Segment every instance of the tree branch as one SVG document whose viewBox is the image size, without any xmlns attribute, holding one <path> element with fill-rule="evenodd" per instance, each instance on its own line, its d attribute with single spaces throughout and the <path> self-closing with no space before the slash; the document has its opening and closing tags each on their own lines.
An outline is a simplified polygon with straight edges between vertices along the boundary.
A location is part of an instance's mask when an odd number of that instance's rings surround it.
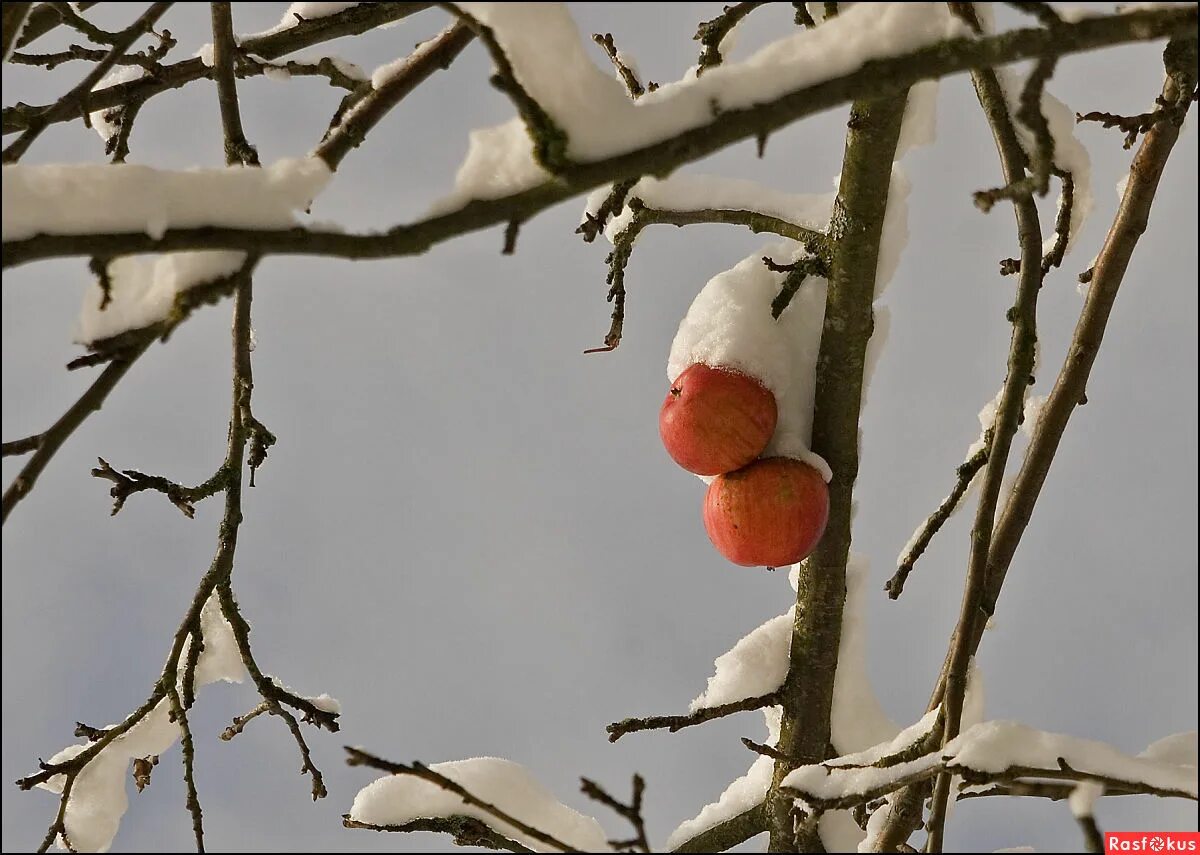
<svg viewBox="0 0 1200 855">
<path fill-rule="evenodd" d="M 1007 372 L 994 420 L 971 538 L 971 547 L 959 618 L 951 642 L 951 653 L 947 661 L 942 724 L 942 746 L 959 734 L 970 659 L 973 653 L 968 642 L 976 622 L 980 622 L 980 606 L 997 505 L 1012 442 L 1022 415 L 1025 392 L 1033 371 L 1037 338 L 1036 325 L 1037 298 L 1043 279 L 1041 267 L 1043 236 L 1036 204 L 1029 194 L 1011 195 L 1021 251 L 1021 266 L 1015 302 L 1009 314 L 1013 329 L 1007 361 Z M 1011 187 L 1025 178 L 1027 156 L 1017 137 L 1013 119 L 995 70 L 985 68 L 972 74 L 979 101 L 991 127 L 1006 184 Z M 941 852 L 951 775 L 943 772 L 936 781 L 930 819 L 927 850 L 932 853 Z M 1030 83 L 1022 94 L 1020 114 L 1026 124 L 1037 124 L 1030 114 L 1040 115 L 1041 84 L 1054 65 L 1043 60 L 1030 74 Z M 1053 150 L 1028 156 L 1049 169 Z M 1040 167 L 1035 163 L 1035 190 Z"/>
<path fill-rule="evenodd" d="M 765 807 L 765 803 L 761 802 L 753 807 L 700 833 L 677 845 L 670 851 L 681 853 L 700 853 L 723 852 L 748 840 L 767 830 Z"/>
<path fill-rule="evenodd" d="M 150 342 L 146 341 L 133 350 L 114 358 L 76 402 L 50 427 L 38 437 L 37 449 L 4 493 L 0 522 L 6 522 L 11 512 L 21 500 L 31 492 L 40 474 L 62 445 L 89 416 L 100 409 L 108 395 L 148 347 Z"/>
<path fill-rule="evenodd" d="M 153 4 L 129 27 L 117 35 L 107 56 L 95 65 L 79 83 L 42 114 L 31 120 L 19 138 L 3 150 L 2 159 L 4 164 L 16 163 L 49 124 L 77 116 L 86 112 L 84 105 L 87 95 L 95 85 L 132 46 L 135 41 L 151 29 L 156 21 L 173 5 L 167 1 Z"/>
<path fill-rule="evenodd" d="M 404 18 L 430 7 L 433 3 L 389 2 L 359 4 L 329 16 L 301 21 L 285 30 L 244 38 L 240 45 L 241 51 L 264 59 L 271 60 L 322 42 L 350 35 L 356 35 Z M 211 78 L 214 72 L 202 59 L 195 57 L 164 67 L 161 74 L 107 87 L 82 94 L 79 111 L 63 116 L 49 115 L 54 105 L 39 106 L 19 105 L 3 109 L 2 129 L 4 134 L 25 130 L 37 122 L 49 124 L 72 120 L 80 115 L 118 106 L 131 100 L 143 102 L 160 93 L 183 86 L 196 80 Z"/>
<path fill-rule="evenodd" d="M 348 814 L 343 816 L 343 826 L 352 829 L 365 829 L 380 832 L 399 832 L 404 833 L 423 832 L 444 833 L 452 836 L 454 844 L 465 847 L 475 847 L 520 853 L 531 853 L 535 851 L 500 834 L 492 829 L 485 823 L 472 817 L 462 816 L 454 816 L 441 818 L 422 818 L 400 825 L 378 825 L 352 820 Z"/>
<path fill-rule="evenodd" d="M 345 155 L 363 142 L 367 133 L 393 108 L 419 85 L 439 69 L 446 69 L 475 36 L 474 32 L 460 20 L 432 39 L 419 46 L 409 57 L 402 68 L 387 78 L 378 89 L 373 89 L 354 105 L 330 131 L 312 154 L 321 159 L 335 172 Z"/>
<path fill-rule="evenodd" d="M 906 90 L 911 83 L 973 68 L 1007 63 L 1026 58 L 1074 53 L 1115 44 L 1196 33 L 1196 8 L 1187 7 L 1139 10 L 1128 14 L 1089 18 L 1062 27 L 1053 34 L 1042 28 L 1019 30 L 979 39 L 954 39 L 893 58 L 871 61 L 857 71 L 787 93 L 774 100 L 743 109 L 726 110 L 705 124 L 664 141 L 598 161 L 571 164 L 541 185 L 491 200 L 475 200 L 450 213 L 399 226 L 381 234 L 355 235 L 301 229 L 253 230 L 223 228 L 169 229 L 158 241 L 144 234 L 44 235 L 3 243 L 3 266 L 8 267 L 46 258 L 75 255 L 114 255 L 193 249 L 239 249 L 267 254 L 314 254 L 361 259 L 415 255 L 448 238 L 515 219 L 525 221 L 541 210 L 594 187 L 636 174 L 657 174 L 702 157 L 735 142 L 780 128 L 798 119 L 864 95 L 885 98 Z"/>
<path fill-rule="evenodd" d="M 720 43 L 737 25 L 744 18 L 757 7 L 765 4 L 761 2 L 740 2 L 729 6 L 725 6 L 721 14 L 715 18 L 700 24 L 693 39 L 702 43 L 703 50 L 698 60 L 697 76 L 701 74 L 708 68 L 720 65 L 723 59 L 720 49 Z"/>
<path fill-rule="evenodd" d="M 609 735 L 609 741 L 613 742 L 630 733 L 655 729 L 665 729 L 673 733 L 679 730 L 740 712 L 760 709 L 778 704 L 779 698 L 777 692 L 711 707 L 702 708 L 686 715 L 676 715 L 654 716 L 643 718 L 629 718 L 607 725 L 606 730 Z"/>
<path fill-rule="evenodd" d="M 884 585 L 890 599 L 897 599 L 903 591 L 907 579 L 916 563 L 936 534 L 955 512 L 977 474 L 987 461 L 993 431 L 988 431 L 983 446 L 956 469 L 956 481 L 949 494 L 926 520 L 905 549 L 895 573 Z"/>
<path fill-rule="evenodd" d="M 419 762 L 415 762 L 410 765 L 392 762 L 351 746 L 346 746 L 348 765 L 373 768 L 395 775 L 409 775 L 431 783 L 461 798 L 465 804 L 479 808 L 501 822 L 519 830 L 523 834 L 562 852 L 574 852 L 574 848 L 548 833 L 523 822 L 494 805 L 476 796 L 456 782 Z"/>
<path fill-rule="evenodd" d="M 817 365 L 811 448 L 828 462 L 834 476 L 829 484 L 829 516 L 824 535 L 811 555 L 799 567 L 795 616 L 790 643 L 790 666 L 781 693 L 783 712 L 777 749 L 788 760 L 777 760 L 765 804 L 771 852 L 825 851 L 814 827 L 798 835 L 794 824 L 791 799 L 779 789 L 785 776 L 798 765 L 825 760 L 830 742 L 830 716 L 846 592 L 845 574 L 850 544 L 853 491 L 858 472 L 859 421 L 866 349 L 874 327 L 873 305 L 880 241 L 894 158 L 907 96 L 859 101 L 852 105 L 839 188 L 829 229 L 832 255 L 823 329 Z"/>
<path fill-rule="evenodd" d="M 18 39 L 27 25 L 33 2 L 11 2 L 3 4 L 0 20 L 0 56 L 4 61 L 8 61 Z"/>
</svg>

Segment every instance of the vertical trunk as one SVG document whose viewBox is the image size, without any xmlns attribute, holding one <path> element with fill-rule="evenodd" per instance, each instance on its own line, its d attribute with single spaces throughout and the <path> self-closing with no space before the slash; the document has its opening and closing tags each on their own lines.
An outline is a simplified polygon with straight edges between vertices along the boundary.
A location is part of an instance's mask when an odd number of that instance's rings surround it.
<svg viewBox="0 0 1200 855">
<path fill-rule="evenodd" d="M 830 742 L 831 710 L 845 596 L 845 570 L 851 539 L 851 501 L 858 468 L 859 419 L 866 347 L 873 330 L 873 302 L 879 247 L 893 161 L 906 101 L 904 95 L 858 102 L 852 106 L 840 184 L 830 229 L 834 252 L 817 373 L 812 448 L 832 466 L 829 522 L 821 543 L 800 569 L 789 673 L 782 689 L 783 714 L 778 750 L 790 760 L 777 762 L 766 806 L 771 852 L 824 851 L 814 828 L 794 830 L 790 800 L 777 794 L 780 782 L 795 766 L 827 759 Z"/>
</svg>

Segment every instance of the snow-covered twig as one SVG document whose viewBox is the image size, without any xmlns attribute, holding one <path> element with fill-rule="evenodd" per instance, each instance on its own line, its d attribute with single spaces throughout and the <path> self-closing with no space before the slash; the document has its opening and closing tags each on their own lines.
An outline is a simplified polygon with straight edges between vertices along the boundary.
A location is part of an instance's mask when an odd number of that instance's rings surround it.
<svg viewBox="0 0 1200 855">
<path fill-rule="evenodd" d="M 464 803 L 478 808 L 501 822 L 516 828 L 525 835 L 562 852 L 575 852 L 574 847 L 563 842 L 553 835 L 523 822 L 495 805 L 476 796 L 463 786 L 420 762 L 414 762 L 410 765 L 392 762 L 354 747 L 346 746 L 348 755 L 347 764 L 353 766 L 365 766 L 387 772 L 393 775 L 407 775 L 419 778 L 435 785 L 461 798 Z"/>
<path fill-rule="evenodd" d="M 439 3 L 468 25 L 486 48 L 496 68 L 490 82 L 508 97 L 519 113 L 533 142 L 533 155 L 538 164 L 551 173 L 559 173 L 572 165 L 567 153 L 569 140 L 565 131 L 520 81 L 508 55 L 491 28 L 453 3 Z"/>
<path fill-rule="evenodd" d="M 1061 186 L 1059 205 L 1054 227 L 1054 240 L 1049 250 L 1043 256 L 1041 266 L 1043 278 L 1052 270 L 1061 265 L 1071 238 L 1071 224 L 1074 205 L 1074 193 L 1075 183 L 1073 173 L 1053 165 L 1050 173 L 1059 179 Z"/>
<path fill-rule="evenodd" d="M 746 698 L 738 701 L 697 709 L 686 715 L 669 715 L 640 718 L 629 718 L 607 725 L 606 730 L 609 735 L 609 741 L 613 743 L 629 733 L 657 729 L 666 729 L 672 733 L 676 731 L 740 712 L 755 710 L 779 704 L 778 692 L 765 695 Z"/>
<path fill-rule="evenodd" d="M 92 89 L 141 36 L 150 31 L 154 24 L 173 5 L 168 2 L 153 3 L 130 27 L 114 35 L 111 48 L 105 58 L 97 63 L 79 83 L 41 114 L 31 120 L 19 137 L 5 149 L 0 157 L 4 164 L 16 163 L 49 124 L 77 116 L 86 111 L 84 107 L 87 95 Z"/>
</svg>

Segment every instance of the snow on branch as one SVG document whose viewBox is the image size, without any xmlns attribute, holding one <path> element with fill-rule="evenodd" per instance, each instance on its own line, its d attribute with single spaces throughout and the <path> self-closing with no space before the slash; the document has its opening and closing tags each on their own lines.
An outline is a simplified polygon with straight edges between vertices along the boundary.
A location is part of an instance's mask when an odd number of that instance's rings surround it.
<svg viewBox="0 0 1200 855">
<path fill-rule="evenodd" d="M 717 116 L 774 100 L 790 92 L 855 71 L 871 60 L 896 56 L 943 40 L 965 35 L 968 29 L 940 4 L 902 4 L 853 8 L 813 30 L 803 30 L 768 45 L 745 61 L 711 68 L 706 74 L 663 85 L 633 102 L 618 82 L 594 65 L 568 11 L 559 4 L 466 3 L 462 8 L 488 27 L 511 64 L 514 77 L 567 138 L 563 158 L 578 163 L 602 160 L 659 143 L 710 123 Z M 433 207 L 439 213 L 458 208 L 472 199 L 494 199 L 534 187 L 546 178 L 531 149 L 526 124 L 516 119 L 506 124 L 472 132 L 467 158 L 459 170 L 455 191 Z M 528 129 L 538 139 L 537 124 Z"/>
<path fill-rule="evenodd" d="M 937 714 L 936 710 L 896 739 L 864 752 L 798 768 L 787 776 L 782 784 L 812 811 L 842 809 L 871 801 L 906 786 L 944 772 L 960 776 L 970 785 L 1001 782 L 1018 787 L 1021 783 L 1046 781 L 1091 782 L 1116 791 L 1197 800 L 1196 766 L 1125 754 L 1107 744 L 1038 730 L 1012 721 L 990 721 L 974 725 L 937 751 L 911 756 L 930 734 Z"/>
<path fill-rule="evenodd" d="M 526 848 L 511 851 L 611 852 L 603 829 L 594 818 L 586 816 L 559 802 L 525 768 L 509 760 L 487 757 L 427 765 L 393 763 L 356 748 L 347 747 L 349 765 L 363 765 L 390 773 L 359 791 L 345 820 L 348 826 L 400 831 L 448 830 L 420 826 L 422 820 L 460 821 L 466 818 L 482 822 L 503 838 Z"/>
<path fill-rule="evenodd" d="M 287 228 L 295 225 L 295 211 L 304 211 L 325 186 L 331 173 L 324 163 L 316 158 L 285 158 L 263 169 L 241 168 L 167 170 L 138 165 L 19 165 L 3 167 L 1 234 L 5 243 L 39 235 L 78 235 L 102 232 L 139 232 L 156 239 L 169 230 L 208 227 L 255 229 Z"/>
<path fill-rule="evenodd" d="M 46 258 L 68 255 L 110 255 L 185 249 L 254 249 L 265 254 L 312 254 L 356 258 L 393 257 L 421 252 L 444 239 L 492 225 L 525 219 L 555 203 L 596 186 L 631 175 L 660 173 L 748 137 L 755 137 L 855 97 L 896 92 L 916 82 L 980 66 L 1007 63 L 1034 56 L 1067 54 L 1109 45 L 1195 33 L 1196 8 L 1184 7 L 1140 9 L 1119 15 L 1091 17 L 1065 25 L 1053 34 L 1039 28 L 1018 30 L 979 39 L 959 38 L 870 62 L 866 66 L 795 89 L 779 91 L 774 98 L 712 116 L 711 111 L 676 136 L 596 161 L 575 164 L 552 181 L 537 173 L 531 179 L 509 155 L 517 151 L 521 163 L 533 164 L 523 126 L 517 121 L 516 137 L 524 141 L 513 150 L 508 130 L 477 131 L 475 135 L 496 137 L 497 147 L 476 138 L 478 153 L 488 159 L 460 172 L 460 189 L 467 191 L 443 201 L 428 218 L 378 234 L 354 235 L 314 230 L 170 229 L 159 241 L 137 234 L 46 235 L 4 243 L 3 263 L 6 267 Z M 755 59 L 715 69 L 691 85 L 714 85 L 705 81 L 742 79 L 724 76 L 738 67 L 753 78 Z M 765 76 L 775 81 L 773 56 L 761 57 Z M 636 109 L 669 88 L 665 87 L 638 100 Z M 619 82 L 606 78 L 621 97 Z M 817 33 L 832 27 L 832 23 L 811 31 Z"/>
</svg>

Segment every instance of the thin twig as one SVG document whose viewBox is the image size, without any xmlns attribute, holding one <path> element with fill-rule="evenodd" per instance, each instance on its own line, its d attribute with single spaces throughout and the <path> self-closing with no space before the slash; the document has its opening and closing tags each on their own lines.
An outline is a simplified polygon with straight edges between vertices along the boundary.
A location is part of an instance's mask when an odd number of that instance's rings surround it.
<svg viewBox="0 0 1200 855">
<path fill-rule="evenodd" d="M 133 351 L 113 360 L 82 395 L 54 424 L 41 434 L 37 449 L 4 493 L 1 519 L 6 522 L 11 512 L 21 500 L 31 492 L 40 474 L 61 446 L 90 415 L 100 409 L 108 395 L 148 347 L 148 341 Z"/>
<path fill-rule="evenodd" d="M 247 724 L 255 718 L 263 714 L 271 711 L 271 705 L 266 701 L 262 701 L 248 712 L 240 716 L 235 716 L 230 724 L 218 737 L 224 741 L 229 741 L 244 731 Z"/>
<path fill-rule="evenodd" d="M 702 74 L 706 68 L 719 66 L 723 60 L 720 50 L 720 43 L 737 25 L 744 18 L 757 7 L 765 4 L 761 2 L 740 2 L 725 7 L 720 15 L 715 18 L 700 24 L 692 39 L 702 42 L 703 50 L 698 61 L 697 75 Z"/>
<path fill-rule="evenodd" d="M 373 88 L 343 115 L 313 152 L 335 171 L 349 151 L 361 144 L 370 130 L 392 109 L 419 85 L 440 69 L 446 69 L 476 35 L 464 22 L 458 21 L 438 35 L 417 47 L 400 68 L 386 79 L 377 89 Z"/>
<path fill-rule="evenodd" d="M 592 40 L 603 49 L 626 86 L 628 92 L 631 98 L 636 100 L 647 91 L 643 86 L 635 73 L 623 60 L 620 52 L 616 47 L 611 33 L 592 34 Z M 651 82 L 649 91 L 653 91 L 657 87 Z"/>
<path fill-rule="evenodd" d="M 297 22 L 294 26 L 281 30 L 272 30 L 262 35 L 245 37 L 240 45 L 241 51 L 269 61 L 301 49 L 347 35 L 356 35 L 399 20 L 430 7 L 433 3 L 392 2 L 387 3 L 359 4 L 328 16 Z M 196 80 L 212 78 L 214 69 L 197 56 L 165 67 L 159 75 L 119 84 L 115 84 L 83 94 L 80 110 L 69 114 L 49 115 L 55 105 L 36 106 L 19 104 L 4 109 L 2 127 L 5 134 L 24 130 L 38 122 L 52 123 L 70 121 L 81 115 L 115 107 L 132 100 L 144 101 L 163 92 L 183 86 Z"/>
<path fill-rule="evenodd" d="M 111 49 L 103 60 L 97 63 L 81 81 L 51 106 L 47 112 L 31 121 L 20 137 L 3 150 L 2 161 L 6 164 L 16 163 L 48 125 L 55 121 L 78 115 L 84 110 L 84 97 L 142 35 L 150 31 L 154 24 L 173 4 L 167 2 L 153 3 L 130 27 L 115 36 Z"/>
<path fill-rule="evenodd" d="M 987 461 L 993 431 L 989 430 L 985 434 L 983 446 L 956 468 L 956 481 L 949 494 L 934 512 L 925 521 L 909 543 L 901 557 L 896 572 L 884 585 L 890 599 L 898 599 L 917 560 L 921 557 L 936 534 L 955 512 L 977 474 Z"/>
<path fill-rule="evenodd" d="M 716 706 L 703 708 L 686 715 L 676 715 L 654 716 L 642 718 L 629 718 L 607 725 L 606 730 L 609 735 L 609 741 L 613 743 L 629 733 L 657 729 L 666 729 L 673 732 L 740 712 L 756 710 L 779 704 L 779 693 L 770 693 Z"/>
<path fill-rule="evenodd" d="M 631 851 L 649 853 L 651 849 L 646 834 L 642 808 L 645 782 L 641 775 L 634 773 L 632 781 L 632 794 L 630 803 L 626 804 L 615 798 L 597 783 L 585 777 L 581 779 L 581 791 L 590 798 L 608 807 L 630 822 L 635 832 L 635 837 L 629 840 L 609 840 L 610 845 L 617 851 Z"/>
</svg>

